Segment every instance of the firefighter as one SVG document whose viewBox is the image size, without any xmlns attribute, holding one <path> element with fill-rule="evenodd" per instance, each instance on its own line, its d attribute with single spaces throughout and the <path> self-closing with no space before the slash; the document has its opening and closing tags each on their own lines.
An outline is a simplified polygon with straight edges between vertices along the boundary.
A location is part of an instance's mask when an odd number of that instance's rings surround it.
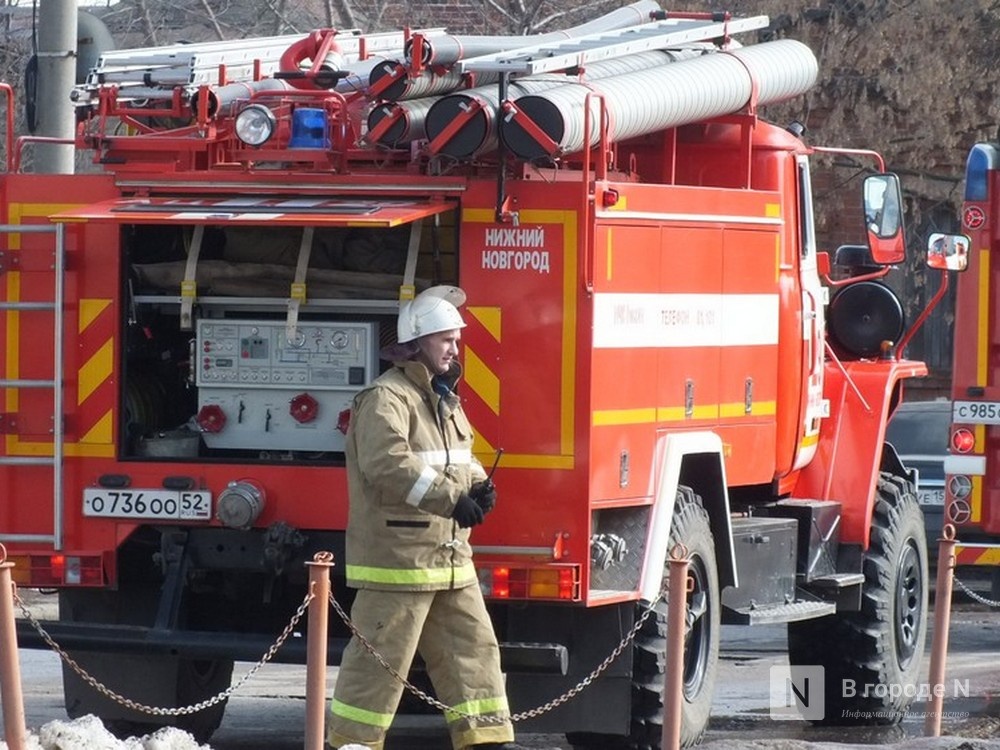
<svg viewBox="0 0 1000 750">
<path fill-rule="evenodd" d="M 461 370 L 456 358 L 464 322 L 457 308 L 465 302 L 465 293 L 457 287 L 435 286 L 401 305 L 397 328 L 397 344 L 388 356 L 394 365 L 354 398 L 346 445 L 349 497 L 349 512 L 346 543 L 347 585 L 358 590 L 350 615 L 355 627 L 400 675 L 406 675 L 416 652 L 420 653 L 439 700 L 453 708 L 445 716 L 455 750 L 512 748 L 513 733 L 500 665 L 498 643 L 480 591 L 469 542 L 470 531 L 493 508 L 497 495 L 481 464 L 472 455 L 472 430 L 454 389 Z M 335 749 L 354 742 L 380 750 L 404 688 L 367 650 L 355 635 L 345 649 L 332 701 L 328 740 Z"/>
</svg>

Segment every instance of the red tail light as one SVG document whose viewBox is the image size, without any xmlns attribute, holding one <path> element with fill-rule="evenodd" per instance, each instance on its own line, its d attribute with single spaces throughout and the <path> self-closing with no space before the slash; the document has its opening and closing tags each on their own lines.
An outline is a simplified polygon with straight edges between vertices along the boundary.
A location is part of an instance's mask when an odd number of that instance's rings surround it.
<svg viewBox="0 0 1000 750">
<path fill-rule="evenodd" d="M 579 567 L 574 565 L 550 565 L 517 567 L 505 565 L 493 565 L 479 568 L 480 585 L 485 597 L 499 599 L 537 599 L 571 601 L 580 599 Z"/>
<path fill-rule="evenodd" d="M 952 433 L 951 442 L 953 451 L 957 453 L 968 453 L 975 447 L 975 439 L 973 434 L 970 430 L 963 428 L 958 428 Z"/>
<path fill-rule="evenodd" d="M 20 586 L 29 587 L 74 586 L 102 586 L 105 582 L 102 559 L 100 555 L 70 555 L 56 553 L 45 555 L 12 555 L 8 560 L 14 564 L 12 575 L 14 582 Z"/>
</svg>

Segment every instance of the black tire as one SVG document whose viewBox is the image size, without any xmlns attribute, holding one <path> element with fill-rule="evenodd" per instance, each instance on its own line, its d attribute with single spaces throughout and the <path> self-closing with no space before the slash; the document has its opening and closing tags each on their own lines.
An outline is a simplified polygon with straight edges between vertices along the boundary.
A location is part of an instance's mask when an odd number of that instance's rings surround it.
<svg viewBox="0 0 1000 750">
<path fill-rule="evenodd" d="M 825 706 L 824 718 L 816 723 L 835 725 L 891 725 L 899 723 L 915 697 L 927 630 L 928 594 L 928 563 L 924 523 L 913 484 L 899 476 L 884 473 L 879 476 L 869 547 L 863 562 L 864 580 L 861 611 L 831 615 L 817 620 L 793 623 L 788 625 L 789 659 L 793 666 L 820 665 L 824 667 Z"/>
<path fill-rule="evenodd" d="M 198 660 L 169 657 L 145 657 L 139 666 L 135 659 L 116 654 L 90 654 L 80 663 L 91 675 L 110 688 L 135 701 L 147 705 L 170 708 L 193 705 L 213 697 L 230 686 L 233 668 L 232 660 Z M 123 739 L 129 736 L 149 734 L 164 726 L 174 726 L 190 733 L 200 743 L 206 743 L 219 727 L 224 716 L 227 699 L 196 713 L 174 716 L 156 716 L 126 709 L 110 702 L 66 668 L 64 672 L 64 691 L 67 709 L 70 718 L 91 714 L 97 715 L 111 732 Z M 125 670 L 137 670 L 154 688 L 144 693 L 134 682 L 122 690 L 121 681 Z"/>
<path fill-rule="evenodd" d="M 180 706 L 193 705 L 209 699 L 228 689 L 231 685 L 234 662 L 230 660 L 201 660 L 181 659 L 178 665 L 177 701 Z M 198 712 L 172 718 L 172 725 L 189 732 L 200 743 L 206 743 L 222 723 L 228 700 L 228 698 Z"/>
<path fill-rule="evenodd" d="M 167 708 L 183 707 L 196 704 L 213 697 L 230 687 L 234 663 L 226 659 L 189 659 L 180 657 L 110 652 L 80 652 L 73 657 L 85 671 L 111 690 L 144 705 Z M 156 716 L 132 710 L 101 694 L 85 681 L 70 666 L 63 664 L 63 686 L 66 712 L 71 719 L 93 713 L 118 737 L 147 734 L 163 726 L 175 726 L 189 732 L 201 743 L 206 743 L 221 724 L 227 704 L 226 699 L 197 713 L 175 716 Z M 65 621 L 145 625 L 151 620 L 157 601 L 155 588 L 117 592 L 66 589 L 60 595 L 60 615 Z"/>
<path fill-rule="evenodd" d="M 677 496 L 668 550 L 680 543 L 686 547 L 690 557 L 689 574 L 695 586 L 688 596 L 688 626 L 685 638 L 685 658 L 681 729 L 681 745 L 687 747 L 698 744 L 707 729 L 717 674 L 721 625 L 720 593 L 714 543 L 708 515 L 699 496 L 689 488 L 680 487 Z M 569 733 L 566 738 L 576 748 L 659 750 L 662 740 L 667 614 L 667 602 L 664 596 L 636 636 L 633 649 L 632 730 L 627 738 L 589 733 Z M 664 579 L 669 578 L 669 563 Z M 640 607 L 637 618 L 645 609 Z"/>
</svg>

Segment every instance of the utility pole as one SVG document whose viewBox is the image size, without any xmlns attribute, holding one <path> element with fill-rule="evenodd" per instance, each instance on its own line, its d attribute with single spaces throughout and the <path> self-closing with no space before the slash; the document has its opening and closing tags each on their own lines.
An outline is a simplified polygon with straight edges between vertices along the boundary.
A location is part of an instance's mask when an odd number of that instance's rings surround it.
<svg viewBox="0 0 1000 750">
<path fill-rule="evenodd" d="M 70 96 L 76 80 L 77 10 L 76 0 L 38 0 L 38 84 L 37 93 L 38 135 L 48 137 L 73 140 L 76 119 Z M 72 144 L 43 144 L 36 145 L 35 171 L 41 173 L 72 173 L 74 169 L 74 148 Z"/>
</svg>

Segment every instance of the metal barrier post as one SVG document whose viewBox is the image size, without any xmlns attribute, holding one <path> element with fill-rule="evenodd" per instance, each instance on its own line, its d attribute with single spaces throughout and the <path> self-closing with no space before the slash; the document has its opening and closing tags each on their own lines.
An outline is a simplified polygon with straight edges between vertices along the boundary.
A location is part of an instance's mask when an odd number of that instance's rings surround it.
<svg viewBox="0 0 1000 750">
<path fill-rule="evenodd" d="M 666 642 L 666 660 L 664 690 L 664 719 L 661 745 L 663 750 L 676 750 L 680 747 L 683 692 L 684 648 L 686 624 L 689 562 L 688 551 L 683 545 L 677 545 L 670 551 L 669 560 L 668 604 Z"/>
<path fill-rule="evenodd" d="M 305 563 L 309 569 L 309 589 L 314 598 L 309 602 L 307 653 L 305 750 L 323 750 L 325 742 L 324 720 L 326 692 L 326 682 L 330 580 L 330 569 L 333 565 L 333 555 L 329 552 L 317 552 L 312 562 Z"/>
<path fill-rule="evenodd" d="M 15 591 L 11 573 L 14 564 L 7 561 L 6 549 L 0 543 L 0 698 L 2 698 L 2 713 L 4 721 L 4 737 L 10 750 L 25 750 L 26 730 L 18 651 L 14 608 L 13 604 Z"/>
<path fill-rule="evenodd" d="M 939 737 L 941 730 L 946 656 L 948 645 L 955 562 L 955 527 L 947 523 L 942 530 L 942 536 L 939 540 L 939 547 L 935 596 L 934 621 L 929 678 L 931 696 L 928 709 L 925 715 L 924 736 Z"/>
</svg>

